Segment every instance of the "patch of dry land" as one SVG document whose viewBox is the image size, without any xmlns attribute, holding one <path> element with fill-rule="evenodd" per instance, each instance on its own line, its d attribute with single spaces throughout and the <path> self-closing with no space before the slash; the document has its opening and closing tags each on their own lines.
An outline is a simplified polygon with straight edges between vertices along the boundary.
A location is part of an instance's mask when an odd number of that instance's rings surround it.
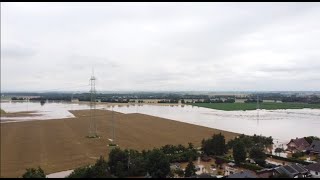
<svg viewBox="0 0 320 180">
<path fill-rule="evenodd" d="M 81 110 L 77 111 L 69 111 L 77 117 L 65 119 L 30 121 L 6 123 L 1 124 L 1 177 L 19 177 L 24 173 L 26 168 L 41 166 L 47 174 L 72 169 L 89 164 L 93 164 L 100 155 L 107 157 L 109 152 L 108 145 L 112 134 L 111 121 L 113 112 L 104 110 L 96 110 L 96 120 L 99 138 L 87 138 L 90 119 L 90 110 Z M 210 137 L 215 133 L 220 133 L 224 134 L 227 141 L 239 134 L 194 125 L 142 114 L 125 114 L 114 112 L 116 143 L 122 148 L 130 148 L 139 150 L 150 149 L 168 144 L 181 144 L 186 145 L 190 141 L 199 147 L 202 139 Z"/>
<path fill-rule="evenodd" d="M 28 111 L 12 112 L 6 112 L 2 110 L 1 111 L 1 117 L 29 117 L 40 116 L 40 114 L 34 114 L 38 112 L 36 111 Z"/>
</svg>

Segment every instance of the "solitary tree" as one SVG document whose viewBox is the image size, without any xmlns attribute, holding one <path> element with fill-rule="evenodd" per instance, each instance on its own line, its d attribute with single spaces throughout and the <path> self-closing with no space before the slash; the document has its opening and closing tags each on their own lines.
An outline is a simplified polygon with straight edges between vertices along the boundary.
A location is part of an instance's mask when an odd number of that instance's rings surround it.
<svg viewBox="0 0 320 180">
<path fill-rule="evenodd" d="M 189 177 L 195 175 L 196 174 L 196 170 L 194 165 L 192 161 L 190 160 L 185 170 L 185 177 Z"/>
<path fill-rule="evenodd" d="M 235 143 L 233 147 L 233 157 L 235 161 L 235 163 L 239 165 L 240 163 L 245 161 L 246 157 L 245 144 L 244 146 L 243 142 L 239 141 Z"/>
<path fill-rule="evenodd" d="M 21 176 L 24 178 L 46 178 L 46 176 L 43 170 L 39 167 L 37 168 L 39 169 L 31 168 L 26 169 L 26 172 Z"/>
</svg>

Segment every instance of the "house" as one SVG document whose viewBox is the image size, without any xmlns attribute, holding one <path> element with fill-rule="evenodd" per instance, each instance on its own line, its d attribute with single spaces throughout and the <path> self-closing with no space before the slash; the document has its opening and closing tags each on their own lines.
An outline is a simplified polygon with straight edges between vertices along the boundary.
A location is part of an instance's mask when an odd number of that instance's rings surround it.
<svg viewBox="0 0 320 180">
<path fill-rule="evenodd" d="M 297 163 L 293 164 L 282 166 L 275 168 L 273 172 L 273 176 L 275 176 L 279 175 L 284 174 L 292 178 L 304 178 L 308 177 L 309 173 L 308 170 L 301 165 Z"/>
<path fill-rule="evenodd" d="M 230 162 L 227 164 L 231 167 L 235 167 L 236 164 L 232 162 Z"/>
<path fill-rule="evenodd" d="M 73 98 L 72 97 L 71 102 L 79 102 L 79 99 L 75 98 Z"/>
<path fill-rule="evenodd" d="M 229 175 L 237 173 L 237 169 L 236 168 L 228 167 L 230 166 L 225 166 L 225 171 L 224 175 L 226 176 L 230 176 Z"/>
<path fill-rule="evenodd" d="M 315 164 L 311 164 L 307 166 L 306 165 L 306 169 L 308 169 L 313 178 L 320 178 L 320 163 L 313 163 Z"/>
<path fill-rule="evenodd" d="M 181 170 L 181 167 L 179 163 L 172 163 L 174 164 L 170 164 L 170 169 L 174 171 L 177 170 Z"/>
<path fill-rule="evenodd" d="M 258 173 L 256 173 L 259 178 L 270 178 L 273 174 L 273 168 L 268 169 L 266 168 L 258 171 L 256 172 Z"/>
<path fill-rule="evenodd" d="M 203 166 L 205 165 L 201 165 L 199 164 L 195 166 L 197 176 L 198 175 L 203 174 L 203 173 L 207 173 L 207 171 L 205 167 Z"/>
<path fill-rule="evenodd" d="M 257 176 L 253 173 L 249 171 L 241 171 L 241 172 L 229 175 L 227 178 L 257 178 Z"/>
<path fill-rule="evenodd" d="M 287 150 L 293 152 L 291 153 L 302 152 L 306 151 L 306 149 L 311 145 L 304 139 L 306 138 L 298 138 L 294 139 L 291 139 L 289 143 L 287 145 Z"/>
<path fill-rule="evenodd" d="M 313 154 L 320 154 L 320 140 L 313 140 L 312 144 L 307 148 L 307 152 L 308 151 Z"/>
</svg>

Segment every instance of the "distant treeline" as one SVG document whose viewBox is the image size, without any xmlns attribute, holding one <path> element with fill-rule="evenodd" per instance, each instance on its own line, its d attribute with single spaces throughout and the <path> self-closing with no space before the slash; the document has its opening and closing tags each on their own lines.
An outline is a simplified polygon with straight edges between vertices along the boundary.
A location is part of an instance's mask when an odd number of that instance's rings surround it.
<svg viewBox="0 0 320 180">
<path fill-rule="evenodd" d="M 25 100 L 27 98 L 25 98 L 19 97 L 21 98 L 16 97 L 12 97 L 11 100 Z"/>
<path fill-rule="evenodd" d="M 171 99 L 169 100 L 161 100 L 157 102 L 159 103 L 178 103 L 179 100 Z"/>
<path fill-rule="evenodd" d="M 235 99 L 224 99 L 226 100 L 218 99 L 206 99 L 202 100 L 196 100 L 191 103 L 235 103 Z M 188 101 L 187 103 L 189 103 Z"/>
<path fill-rule="evenodd" d="M 320 98 L 316 96 L 301 97 L 293 96 L 289 96 L 291 97 L 286 97 L 282 98 L 282 102 L 297 102 L 304 103 L 315 104 L 319 104 L 320 102 Z"/>
<path fill-rule="evenodd" d="M 193 101 L 191 102 L 196 103 L 234 103 L 238 97 L 234 95 L 211 95 L 213 96 L 205 95 L 196 95 L 173 93 L 124 93 L 120 94 L 114 93 L 106 93 L 108 94 L 100 93 L 96 93 L 96 99 L 105 102 L 113 102 L 126 103 L 141 99 L 163 99 L 157 103 L 177 103 L 180 99 L 182 103 Z M 264 100 L 270 100 L 286 102 L 293 102 L 315 104 L 320 104 L 320 97 L 313 95 L 308 95 L 302 96 L 292 95 L 290 96 L 279 93 L 262 93 L 258 94 L 252 94 L 242 98 L 246 98 L 246 103 L 252 103 L 257 102 L 257 97 L 261 103 Z M 39 96 L 39 98 L 32 98 L 29 100 L 46 100 L 67 101 L 71 101 L 72 98 L 77 99 L 80 101 L 90 101 L 91 99 L 90 93 L 59 93 L 49 92 L 47 93 L 7 93 L 4 95 L 14 96 L 11 100 L 24 100 L 23 96 Z"/>
<path fill-rule="evenodd" d="M 257 99 L 248 99 L 243 102 L 247 103 L 256 103 L 257 101 Z M 262 103 L 264 101 L 260 99 L 259 98 L 259 103 Z"/>
</svg>

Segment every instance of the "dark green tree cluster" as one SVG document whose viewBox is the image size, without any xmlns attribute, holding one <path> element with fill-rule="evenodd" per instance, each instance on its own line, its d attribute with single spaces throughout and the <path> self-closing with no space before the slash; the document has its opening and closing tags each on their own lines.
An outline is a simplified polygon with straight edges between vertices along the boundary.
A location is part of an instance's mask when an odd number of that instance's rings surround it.
<svg viewBox="0 0 320 180">
<path fill-rule="evenodd" d="M 169 100 L 161 100 L 157 102 L 159 103 L 178 103 L 178 100 L 176 99 L 171 99 Z"/>
<path fill-rule="evenodd" d="M 225 141 L 225 137 L 220 133 L 219 134 L 215 134 L 210 138 L 206 140 L 204 138 L 202 141 L 202 149 L 205 154 L 209 155 L 213 155 L 220 156 L 225 154 L 227 150 Z"/>
<path fill-rule="evenodd" d="M 160 150 L 158 149 L 154 149 L 154 150 L 147 152 L 146 163 L 146 168 L 147 172 L 151 175 L 152 178 L 165 178 L 169 175 L 170 171 L 170 164 L 168 159 L 164 153 Z"/>
<path fill-rule="evenodd" d="M 201 101 L 202 100 L 197 100 L 193 103 L 234 103 L 235 101 L 235 99 L 231 99 L 229 98 L 223 101 L 223 100 L 219 98 L 220 99 L 212 99 L 208 98 L 203 100 Z"/>
<path fill-rule="evenodd" d="M 253 99 L 255 98 L 251 99 L 248 99 L 243 102 L 247 103 L 256 103 L 257 101 L 257 99 Z M 260 99 L 259 98 L 259 103 L 262 103 L 264 101 Z"/>
<path fill-rule="evenodd" d="M 240 141 L 238 141 L 233 144 L 233 157 L 236 164 L 239 165 L 246 160 L 246 153 L 245 146 L 244 142 Z"/>
<path fill-rule="evenodd" d="M 247 150 L 248 153 L 252 147 L 257 146 L 264 148 L 266 148 L 272 145 L 273 143 L 273 139 L 270 135 L 270 137 L 261 136 L 257 136 L 255 133 L 253 136 L 248 136 L 243 134 L 239 136 L 239 137 L 229 141 L 227 144 L 227 148 L 230 149 L 234 148 L 233 147 L 233 144 L 238 141 L 242 141 L 244 143 L 245 147 Z"/>
<path fill-rule="evenodd" d="M 110 172 L 107 161 L 106 162 L 102 156 L 100 156 L 100 157 L 96 162 L 94 165 L 90 166 L 81 167 L 74 170 L 67 178 L 109 178 L 113 177 Z"/>
<path fill-rule="evenodd" d="M 37 168 L 39 169 L 31 168 L 26 169 L 26 171 L 22 176 L 22 178 L 46 178 L 46 176 L 43 170 L 39 167 Z"/>
<path fill-rule="evenodd" d="M 161 151 L 166 155 L 169 160 L 170 163 L 179 162 L 177 163 L 183 162 L 187 162 L 191 159 L 192 160 L 196 160 L 199 155 L 197 151 L 194 147 L 192 143 L 189 143 L 188 147 L 185 147 L 182 145 L 181 144 L 176 146 L 172 145 L 166 145 L 160 148 Z"/>
<path fill-rule="evenodd" d="M 21 98 L 16 97 L 12 97 L 11 100 L 25 100 L 25 98 L 19 97 Z"/>
<path fill-rule="evenodd" d="M 138 176 L 142 176 L 146 174 L 146 160 L 145 162 L 146 155 L 143 154 L 135 150 L 126 150 L 128 149 L 122 150 L 118 148 L 114 148 L 110 153 L 109 156 L 108 166 L 109 165 L 111 173 L 118 177 Z"/>
<path fill-rule="evenodd" d="M 105 161 L 102 157 L 97 161 L 95 165 L 78 168 L 73 171 L 74 172 L 67 177 L 70 178 L 106 178 L 117 177 L 121 178 L 123 177 L 144 176 L 148 173 L 154 178 L 164 178 L 168 176 L 170 172 L 170 164 L 168 159 L 164 153 L 160 150 L 156 149 L 149 151 L 144 151 L 141 153 L 135 150 L 123 150 L 116 148 L 110 152 L 109 157 L 109 162 Z"/>
<path fill-rule="evenodd" d="M 312 140 L 320 140 L 320 138 L 315 136 L 307 136 L 309 137 L 304 137 L 306 141 L 310 144 L 314 141 Z"/>
<path fill-rule="evenodd" d="M 264 167 L 266 163 L 265 161 L 267 157 L 262 148 L 258 146 L 253 146 L 255 147 L 252 147 L 249 153 L 249 157 L 254 160 L 257 164 L 263 167 Z"/>
<path fill-rule="evenodd" d="M 185 170 L 185 174 L 184 172 L 185 177 L 190 177 L 196 175 L 196 169 L 192 161 L 190 160 Z"/>
<path fill-rule="evenodd" d="M 237 164 L 244 162 L 247 156 L 249 153 L 249 157 L 253 159 L 258 165 L 263 166 L 265 165 L 265 160 L 267 157 L 263 150 L 267 147 L 268 147 L 273 144 L 273 139 L 272 137 L 268 137 L 253 135 L 255 136 L 240 135 L 239 137 L 229 141 L 227 145 L 228 149 L 233 149 L 233 156 L 236 163 Z"/>
</svg>

